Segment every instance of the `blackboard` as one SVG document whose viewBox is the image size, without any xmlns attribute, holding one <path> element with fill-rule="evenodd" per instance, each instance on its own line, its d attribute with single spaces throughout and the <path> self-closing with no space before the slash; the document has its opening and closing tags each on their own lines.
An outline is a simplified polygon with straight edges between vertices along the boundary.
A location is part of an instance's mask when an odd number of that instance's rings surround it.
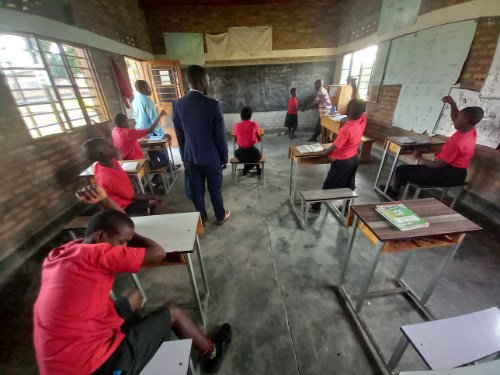
<svg viewBox="0 0 500 375">
<path fill-rule="evenodd" d="M 281 110 L 286 110 L 290 88 L 297 87 L 300 108 L 315 97 L 314 82 L 318 79 L 323 79 L 326 84 L 332 82 L 335 69 L 335 62 L 329 61 L 302 63 L 267 65 L 261 65 L 207 68 L 211 87 L 209 96 L 219 100 L 224 113 L 239 113 L 243 106 L 251 106 L 254 112 Z"/>
</svg>

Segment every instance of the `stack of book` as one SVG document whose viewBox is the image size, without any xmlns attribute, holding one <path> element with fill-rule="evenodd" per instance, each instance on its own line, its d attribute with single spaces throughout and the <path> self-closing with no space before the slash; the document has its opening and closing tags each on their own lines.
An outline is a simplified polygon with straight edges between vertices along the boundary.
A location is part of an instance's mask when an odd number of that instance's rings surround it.
<svg viewBox="0 0 500 375">
<path fill-rule="evenodd" d="M 401 203 L 395 203 L 393 204 L 389 204 L 377 205 L 375 209 L 380 214 L 394 226 L 400 230 L 404 231 L 427 227 L 429 226 L 429 222 L 426 220 L 420 217 L 411 210 Z"/>
</svg>

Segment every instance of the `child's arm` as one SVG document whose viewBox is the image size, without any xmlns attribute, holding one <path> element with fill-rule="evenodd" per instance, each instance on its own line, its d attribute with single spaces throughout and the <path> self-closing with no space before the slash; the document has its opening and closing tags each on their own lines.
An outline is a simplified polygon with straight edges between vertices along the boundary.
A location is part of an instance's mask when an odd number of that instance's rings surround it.
<svg viewBox="0 0 500 375">
<path fill-rule="evenodd" d="M 130 242 L 129 240 L 128 246 L 133 247 L 142 247 L 146 249 L 145 255 L 141 266 L 159 263 L 164 259 L 166 255 L 165 251 L 159 244 L 152 240 L 135 232 Z"/>
<path fill-rule="evenodd" d="M 157 127 L 159 122 L 161 118 L 161 117 L 166 115 L 166 111 L 164 110 L 163 109 L 160 113 L 147 130 L 147 132 L 148 134 L 153 132 L 156 128 Z"/>
<path fill-rule="evenodd" d="M 451 96 L 446 96 L 442 98 L 442 101 L 449 104 L 451 108 L 451 117 L 453 121 L 458 115 L 459 111 L 457 106 L 454 100 Z"/>
<path fill-rule="evenodd" d="M 119 211 L 124 212 L 124 211 L 118 204 L 108 197 L 104 189 L 97 185 L 89 185 L 75 192 L 78 199 L 83 203 L 90 205 L 100 204 L 104 209 L 111 209 Z"/>
<path fill-rule="evenodd" d="M 441 159 L 433 160 L 429 160 L 421 157 L 421 152 L 417 150 L 413 150 L 412 156 L 416 159 L 417 163 L 417 165 L 421 165 L 426 166 L 433 169 L 441 169 L 447 166 L 449 164 L 447 163 Z"/>
</svg>

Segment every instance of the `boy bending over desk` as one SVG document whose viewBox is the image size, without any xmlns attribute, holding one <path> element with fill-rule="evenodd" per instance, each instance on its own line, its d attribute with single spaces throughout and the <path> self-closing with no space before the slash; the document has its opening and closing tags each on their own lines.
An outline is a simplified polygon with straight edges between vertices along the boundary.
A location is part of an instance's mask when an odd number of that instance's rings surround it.
<svg viewBox="0 0 500 375">
<path fill-rule="evenodd" d="M 40 292 L 34 306 L 34 343 L 40 374 L 116 374 L 129 375 L 138 374 L 154 355 L 163 342 L 170 339 L 172 331 L 180 338 L 192 338 L 194 347 L 203 355 L 205 372 L 213 373 L 219 370 L 224 355 L 231 341 L 232 333 L 230 325 L 225 323 L 212 341 L 198 327 L 176 304 L 169 302 L 144 317 L 135 314 L 142 302 L 140 293 L 135 289 L 113 302 L 109 297 L 115 274 L 121 272 L 137 273 L 141 266 L 159 263 L 165 258 L 165 251 L 159 244 L 134 232 L 134 223 L 125 213 L 114 210 L 105 210 L 93 216 L 89 221 L 84 239 L 75 240 L 52 250 L 44 261 L 42 268 L 42 280 Z"/>
<path fill-rule="evenodd" d="M 252 113 L 252 109 L 249 107 L 243 107 L 240 114 L 242 121 L 234 125 L 234 129 L 233 131 L 236 143 L 238 144 L 238 149 L 235 150 L 235 155 L 239 161 L 244 163 L 257 162 L 261 159 L 261 151 L 255 147 L 256 142 L 261 141 L 261 138 L 258 123 L 251 121 Z M 261 175 L 261 169 L 259 164 L 245 164 L 244 166 L 243 175 L 247 175 L 249 171 L 255 167 L 258 175 Z"/>
<path fill-rule="evenodd" d="M 366 101 L 359 99 L 353 99 L 348 103 L 347 110 L 347 119 L 341 127 L 335 140 L 331 146 L 323 151 L 323 155 L 327 156 L 333 160 L 329 171 L 321 189 L 349 188 L 355 191 L 355 178 L 359 162 L 358 149 L 367 121 L 365 114 Z M 311 205 L 311 211 L 319 211 L 321 207 L 321 203 L 315 203 Z"/>
<path fill-rule="evenodd" d="M 459 111 L 455 101 L 450 96 L 446 96 L 441 100 L 451 106 L 451 117 L 456 131 L 447 141 L 436 155 L 434 160 L 429 160 L 421 158 L 421 153 L 416 149 L 412 155 L 416 160 L 416 165 L 404 165 L 396 167 L 394 186 L 386 191 L 391 196 L 396 198 L 401 187 L 405 185 L 410 181 L 423 186 L 433 186 L 437 187 L 456 186 L 463 183 L 467 175 L 467 169 L 474 154 L 477 135 L 475 125 L 482 120 L 484 113 L 483 109 L 479 107 L 467 107 Z"/>
<path fill-rule="evenodd" d="M 152 214 L 156 214 L 161 208 L 163 197 L 158 194 L 135 194 L 131 183 L 126 173 L 115 159 L 119 156 L 118 150 L 108 142 L 101 138 L 92 138 L 83 143 L 83 147 L 86 157 L 92 162 L 96 162 L 94 172 L 96 183 L 103 188 L 111 200 L 115 202 L 129 215 L 134 215 L 145 214 L 149 208 Z"/>
</svg>

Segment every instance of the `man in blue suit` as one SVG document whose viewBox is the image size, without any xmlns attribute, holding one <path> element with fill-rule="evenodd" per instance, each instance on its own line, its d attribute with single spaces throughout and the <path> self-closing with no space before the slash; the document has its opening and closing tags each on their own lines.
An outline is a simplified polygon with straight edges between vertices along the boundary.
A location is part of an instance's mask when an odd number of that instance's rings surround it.
<svg viewBox="0 0 500 375">
<path fill-rule="evenodd" d="M 187 95 L 173 103 L 173 121 L 180 149 L 181 157 L 185 167 L 192 195 L 192 200 L 195 207 L 200 213 L 204 225 L 207 219 L 204 196 L 206 183 L 212 204 L 218 225 L 225 223 L 229 218 L 231 212 L 224 209 L 222 193 L 222 170 L 227 167 L 228 159 L 228 152 L 225 127 L 222 112 L 218 101 L 207 96 L 209 85 L 209 80 L 207 72 L 202 66 L 192 65 L 187 68 L 187 75 L 190 91 Z"/>
</svg>

